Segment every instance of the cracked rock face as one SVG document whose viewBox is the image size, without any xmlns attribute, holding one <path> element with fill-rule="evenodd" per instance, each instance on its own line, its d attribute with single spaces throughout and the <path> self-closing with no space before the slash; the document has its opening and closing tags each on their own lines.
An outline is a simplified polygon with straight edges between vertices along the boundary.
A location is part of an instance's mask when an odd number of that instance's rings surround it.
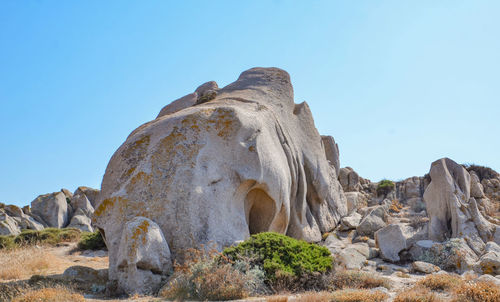
<svg viewBox="0 0 500 302">
<path fill-rule="evenodd" d="M 119 247 L 124 245 L 122 233 L 126 224 L 136 217 L 141 216 L 157 224 L 168 245 L 173 259 L 182 259 L 183 250 L 213 241 L 220 248 L 247 238 L 250 234 L 267 231 L 273 231 L 309 241 L 321 241 L 321 233 L 332 230 L 347 212 L 346 200 L 338 180 L 334 164 L 329 164 L 322 139 L 315 127 L 310 109 L 306 103 L 294 104 L 292 83 L 287 72 L 276 68 L 254 68 L 242 73 L 237 81 L 220 89 L 213 82 L 199 87 L 208 91 L 197 91 L 166 106 L 158 117 L 134 130 L 110 160 L 103 179 L 101 192 L 94 215 L 94 221 L 105 234 L 110 260 L 110 280 L 120 278 L 113 268 L 118 266 Z"/>
</svg>

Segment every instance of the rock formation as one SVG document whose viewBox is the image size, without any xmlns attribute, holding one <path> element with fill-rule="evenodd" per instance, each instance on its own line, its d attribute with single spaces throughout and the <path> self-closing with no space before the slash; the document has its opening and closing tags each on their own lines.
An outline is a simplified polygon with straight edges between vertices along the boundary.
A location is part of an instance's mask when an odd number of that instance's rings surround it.
<svg viewBox="0 0 500 302">
<path fill-rule="evenodd" d="M 246 238 L 251 234 L 266 231 L 274 231 L 310 241 L 320 241 L 322 233 L 332 230 L 347 212 L 346 201 L 336 173 L 338 166 L 333 142 L 322 140 L 316 129 L 307 103 L 295 104 L 289 75 L 285 71 L 275 68 L 254 68 L 242 73 L 237 81 L 221 89 L 212 81 L 201 86 L 194 92 L 163 108 L 157 118 L 135 129 L 110 160 L 103 179 L 99 204 L 94 213 L 96 224 L 104 231 L 110 258 L 110 280 L 124 278 L 119 273 L 118 255 L 120 247 L 127 244 L 122 234 L 128 222 L 139 217 L 150 220 L 158 225 L 174 258 L 180 258 L 184 250 L 212 241 L 220 248 Z M 126 291 L 142 291 L 128 286 L 122 282 Z M 149 270 L 147 265 L 136 269 Z M 325 150 L 325 144 L 331 149 Z"/>
<path fill-rule="evenodd" d="M 471 176 L 464 167 L 447 158 L 444 158 L 432 163 L 430 173 L 431 181 L 424 194 L 424 199 L 426 203 L 427 213 L 430 219 L 429 228 L 429 239 L 440 241 L 450 238 L 465 238 L 470 247 L 478 254 L 482 253 L 486 242 L 494 240 L 495 233 L 499 227 L 491 223 L 480 213 L 475 198 L 471 196 Z"/>
<path fill-rule="evenodd" d="M 0 202 L 0 235 L 17 235 L 23 230 L 42 230 L 46 227 L 62 228 L 67 227 L 75 228 L 91 233 L 94 229 L 90 218 L 93 214 L 94 210 L 92 204 L 96 204 L 98 195 L 100 191 L 87 187 L 80 187 L 73 193 L 66 189 L 57 192 L 40 195 L 32 201 L 31 206 L 25 206 L 22 209 L 14 205 L 5 205 Z"/>
</svg>

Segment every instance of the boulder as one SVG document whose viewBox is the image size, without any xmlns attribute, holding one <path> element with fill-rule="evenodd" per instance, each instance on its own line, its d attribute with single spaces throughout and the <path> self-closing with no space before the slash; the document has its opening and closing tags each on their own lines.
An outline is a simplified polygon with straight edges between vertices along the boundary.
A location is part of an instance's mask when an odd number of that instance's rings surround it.
<svg viewBox="0 0 500 302">
<path fill-rule="evenodd" d="M 411 267 L 414 272 L 418 272 L 426 274 L 429 274 L 434 273 L 440 271 L 440 268 L 437 266 L 427 262 L 419 261 L 414 261 L 411 266 Z"/>
<path fill-rule="evenodd" d="M 73 197 L 71 200 L 71 204 L 74 211 L 76 211 L 81 210 L 84 214 L 86 216 L 91 217 L 93 212 L 94 212 L 94 209 L 92 205 L 85 194 L 84 194 L 80 192 L 77 194 L 73 195 Z"/>
<path fill-rule="evenodd" d="M 21 229 L 42 230 L 44 229 L 44 226 L 29 215 L 25 214 L 23 210 L 20 208 L 14 205 L 6 205 L 4 209 L 7 214 L 15 220 L 17 224 Z"/>
<path fill-rule="evenodd" d="M 417 240 L 411 247 L 409 251 L 410 254 L 412 259 L 415 260 L 422 259 L 425 254 L 429 252 L 432 247 L 436 242 L 435 242 L 431 240 Z"/>
<path fill-rule="evenodd" d="M 362 218 L 362 216 L 356 212 L 352 213 L 352 214 L 341 219 L 340 228 L 341 232 L 342 231 L 353 229 L 356 229 L 359 225 L 360 222 Z"/>
<path fill-rule="evenodd" d="M 345 192 L 351 192 L 358 191 L 361 189 L 360 178 L 358 174 L 350 167 L 344 167 L 346 168 L 341 168 L 339 171 L 338 178 L 340 183 L 342 187 Z"/>
<path fill-rule="evenodd" d="M 136 217 L 125 224 L 119 244 L 118 254 L 116 258 L 110 258 L 109 275 L 109 280 L 117 280 L 119 288 L 126 293 L 149 294 L 155 293 L 161 285 L 162 277 L 172 270 L 172 262 L 170 250 L 167 242 L 159 226 L 151 220 L 143 217 Z"/>
<path fill-rule="evenodd" d="M 399 224 L 391 224 L 375 232 L 375 240 L 380 250 L 380 254 L 382 259 L 393 262 L 397 262 L 401 260 L 398 253 L 410 247 L 407 244 L 407 239 L 410 237 L 407 233 L 407 228 Z"/>
<path fill-rule="evenodd" d="M 483 274 L 487 274 L 496 275 L 500 274 L 500 247 L 494 242 L 488 242 L 485 247 L 485 253 L 481 256 L 475 270 Z"/>
<path fill-rule="evenodd" d="M 360 192 L 344 192 L 345 195 L 347 203 L 347 210 L 349 214 L 354 212 L 358 209 L 364 206 L 366 206 L 366 197 Z"/>
<path fill-rule="evenodd" d="M 404 180 L 396 183 L 396 198 L 403 202 L 408 199 L 415 198 L 422 198 L 425 188 L 424 177 L 411 177 Z"/>
<path fill-rule="evenodd" d="M 434 243 L 431 248 L 422 255 L 419 260 L 434 264 L 447 271 L 452 271 L 460 274 L 470 270 L 473 270 L 479 258 L 470 248 L 466 241 L 462 238 L 454 238 L 441 243 Z"/>
<path fill-rule="evenodd" d="M 66 269 L 63 273 L 63 277 L 67 278 L 70 281 L 83 282 L 99 284 L 104 284 L 108 281 L 107 276 L 107 270 L 96 270 L 92 268 L 84 266 L 80 266 L 72 266 Z"/>
<path fill-rule="evenodd" d="M 339 175 L 340 169 L 339 149 L 337 144 L 332 136 L 321 136 L 322 141 L 325 152 L 326 157 L 329 162 L 335 169 L 336 175 Z"/>
<path fill-rule="evenodd" d="M 7 214 L 11 217 L 23 217 L 24 213 L 23 213 L 22 209 L 14 205 L 5 205 L 4 209 Z"/>
<path fill-rule="evenodd" d="M 31 212 L 35 215 L 39 217 L 44 223 L 50 227 L 61 228 L 66 226 L 69 222 L 69 216 L 68 205 L 66 200 L 66 196 L 61 192 L 57 192 L 48 194 L 41 195 L 31 202 Z"/>
<path fill-rule="evenodd" d="M 17 235 L 21 233 L 19 226 L 18 226 L 16 221 L 11 217 L 2 209 L 0 209 L 0 235 Z"/>
<path fill-rule="evenodd" d="M 483 192 L 483 187 L 478 176 L 475 171 L 470 171 L 471 181 L 471 192 L 470 190 L 471 197 L 477 198 L 481 198 L 485 197 L 484 190 Z"/>
<path fill-rule="evenodd" d="M 356 229 L 358 234 L 364 236 L 373 236 L 374 233 L 380 229 L 386 226 L 386 208 L 383 206 L 376 206 L 371 209 L 361 221 Z"/>
<path fill-rule="evenodd" d="M 219 250 L 258 232 L 273 231 L 286 234 L 292 237 L 317 242 L 321 240 L 321 234 L 333 230 L 343 216 L 347 214 L 345 197 L 333 167 L 328 164 L 321 138 L 315 127 L 311 112 L 306 103 L 295 104 L 289 75 L 285 71 L 274 68 L 255 68 L 242 73 L 237 81 L 217 91 L 215 99 L 162 116 L 141 126 L 133 131 L 111 158 L 102 182 L 102 189 L 94 215 L 95 224 L 105 232 L 111 262 L 117 257 L 119 242 L 125 224 L 139 215 L 158 223 L 174 256 L 182 257 L 181 251 L 213 241 Z"/>
<path fill-rule="evenodd" d="M 87 232 L 93 232 L 94 230 L 91 224 L 91 220 L 92 219 L 87 216 L 85 211 L 81 209 L 77 209 L 68 226 L 68 227 L 72 228 L 76 228 L 82 231 Z"/>
<path fill-rule="evenodd" d="M 492 240 L 495 230 L 495 225 L 486 220 L 479 211 L 475 198 L 471 197 L 471 176 L 464 167 L 447 158 L 443 158 L 432 163 L 430 173 L 431 181 L 424 194 L 424 200 L 426 204 L 427 212 L 430 219 L 429 226 L 429 239 L 438 241 L 442 241 L 448 238 L 466 238 L 466 240 L 476 253 L 480 254 L 485 242 Z"/>
<path fill-rule="evenodd" d="M 77 188 L 73 194 L 74 195 L 79 195 L 84 194 L 87 198 L 94 209 L 98 204 L 98 199 L 100 192 L 100 190 L 84 186 L 81 186 Z"/>
<path fill-rule="evenodd" d="M 73 193 L 68 190 L 68 189 L 63 188 L 62 187 L 61 192 L 64 194 L 67 199 L 67 200 L 71 200 L 72 196 L 73 198 Z"/>
<path fill-rule="evenodd" d="M 327 237 L 323 243 L 323 245 L 329 249 L 332 254 L 336 254 L 346 247 L 346 243 L 341 240 L 335 233 L 330 233 Z"/>
<path fill-rule="evenodd" d="M 350 270 L 361 269 L 365 264 L 368 259 L 355 248 L 349 247 L 342 250 L 336 255 L 335 259 L 337 265 L 345 269 Z"/>
</svg>

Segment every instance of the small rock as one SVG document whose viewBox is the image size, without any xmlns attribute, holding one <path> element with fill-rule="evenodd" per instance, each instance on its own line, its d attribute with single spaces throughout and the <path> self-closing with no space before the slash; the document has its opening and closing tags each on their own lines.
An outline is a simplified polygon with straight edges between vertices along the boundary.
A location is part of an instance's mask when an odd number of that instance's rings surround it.
<svg viewBox="0 0 500 302">
<path fill-rule="evenodd" d="M 362 216 L 356 212 L 355 212 L 350 215 L 341 219 L 340 230 L 345 231 L 343 230 L 348 230 L 357 228 L 358 227 L 361 220 Z"/>
<path fill-rule="evenodd" d="M 440 271 L 440 268 L 437 266 L 430 263 L 425 262 L 421 261 L 416 261 L 412 263 L 412 270 L 416 272 L 418 272 L 428 274 Z"/>
<path fill-rule="evenodd" d="M 341 251 L 341 252 L 337 254 L 336 260 L 338 264 L 344 268 L 349 270 L 362 268 L 367 260 L 365 256 L 360 253 L 357 249 L 353 248 L 346 248 Z"/>
</svg>

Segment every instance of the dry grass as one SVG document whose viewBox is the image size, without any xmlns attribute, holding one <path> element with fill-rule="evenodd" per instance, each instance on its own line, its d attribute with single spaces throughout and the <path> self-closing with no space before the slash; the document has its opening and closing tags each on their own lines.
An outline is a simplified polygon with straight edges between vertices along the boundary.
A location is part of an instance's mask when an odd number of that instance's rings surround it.
<svg viewBox="0 0 500 302">
<path fill-rule="evenodd" d="M 388 289 L 391 287 L 389 279 L 378 275 L 373 273 L 366 272 L 354 270 L 343 270 L 335 273 L 332 278 L 331 285 L 338 289 L 352 288 L 359 289 L 367 289 L 379 287 L 384 287 Z"/>
<path fill-rule="evenodd" d="M 424 278 L 417 282 L 417 284 L 432 290 L 436 290 L 447 291 L 462 286 L 464 283 L 460 276 L 453 274 L 431 274 L 433 275 L 428 275 Z"/>
<path fill-rule="evenodd" d="M 500 301 L 500 287 L 494 283 L 490 282 L 478 281 L 480 282 L 468 282 L 457 288 L 454 294 L 453 302 L 496 302 Z"/>
<path fill-rule="evenodd" d="M 394 213 L 398 213 L 403 209 L 403 205 L 398 201 L 400 200 L 395 199 L 393 201 L 392 199 L 391 205 L 389 209 L 389 211 L 393 212 Z"/>
<path fill-rule="evenodd" d="M 26 293 L 21 296 L 14 299 L 13 302 L 71 302 L 69 301 L 81 302 L 85 301 L 84 297 L 80 294 L 78 294 L 65 288 L 46 288 L 42 289 L 30 291 Z"/>
<path fill-rule="evenodd" d="M 51 265 L 58 262 L 58 259 L 52 254 L 43 249 L 33 248 L 22 248 L 10 250 L 0 250 L 0 280 L 11 280 L 24 278 L 28 278 L 35 274 L 40 275 L 49 269 Z"/>
<path fill-rule="evenodd" d="M 288 300 L 288 296 L 285 296 L 282 295 L 278 296 L 273 296 L 266 298 L 266 302 L 287 302 Z"/>
<path fill-rule="evenodd" d="M 300 302 L 329 302 L 331 299 L 332 294 L 328 292 L 307 292 L 303 294 L 302 294 L 295 299 L 295 301 Z"/>
<path fill-rule="evenodd" d="M 385 301 L 388 297 L 388 295 L 380 291 L 360 290 L 343 290 L 337 291 L 332 293 L 330 297 L 330 301 L 335 302 L 380 302 Z"/>
<path fill-rule="evenodd" d="M 439 302 L 444 301 L 440 298 L 428 288 L 421 286 L 416 286 L 408 290 L 406 290 L 399 293 L 398 294 L 392 302 Z"/>
</svg>

